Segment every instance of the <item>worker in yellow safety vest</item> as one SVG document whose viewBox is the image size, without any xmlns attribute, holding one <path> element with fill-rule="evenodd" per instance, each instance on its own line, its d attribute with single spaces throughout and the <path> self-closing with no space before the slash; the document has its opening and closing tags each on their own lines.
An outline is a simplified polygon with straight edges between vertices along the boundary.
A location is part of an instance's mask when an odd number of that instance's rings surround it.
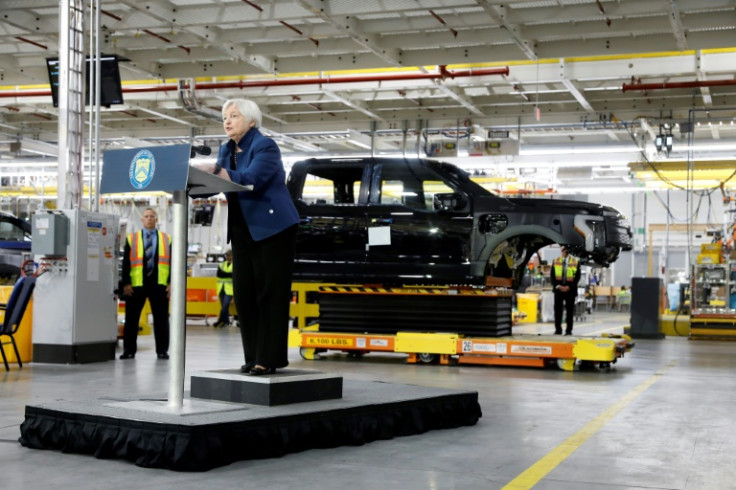
<svg viewBox="0 0 736 490">
<path fill-rule="evenodd" d="M 218 265 L 217 276 L 217 292 L 221 305 L 221 310 L 217 322 L 213 327 L 220 328 L 230 325 L 230 320 L 229 309 L 233 296 L 233 292 L 232 271 L 233 267 L 231 250 L 227 250 L 224 255 L 225 260 Z"/>
<path fill-rule="evenodd" d="M 562 320 L 563 306 L 565 312 L 566 326 L 565 335 L 572 335 L 574 310 L 580 273 L 579 260 L 574 257 L 569 255 L 567 247 L 563 245 L 561 248 L 561 256 L 555 259 L 551 271 L 551 280 L 554 292 L 554 304 L 555 334 L 562 334 Z"/>
<path fill-rule="evenodd" d="M 144 228 L 139 231 L 128 235 L 124 250 L 121 284 L 123 293 L 122 297 L 125 301 L 125 322 L 123 332 L 123 352 L 119 359 L 134 359 L 137 349 L 137 341 L 140 315 L 147 299 L 149 301 L 153 318 L 153 326 L 156 352 L 158 359 L 168 360 L 169 336 L 169 305 L 171 250 L 171 238 L 168 234 L 156 229 L 157 213 L 151 208 L 145 208 L 141 220 Z"/>
</svg>

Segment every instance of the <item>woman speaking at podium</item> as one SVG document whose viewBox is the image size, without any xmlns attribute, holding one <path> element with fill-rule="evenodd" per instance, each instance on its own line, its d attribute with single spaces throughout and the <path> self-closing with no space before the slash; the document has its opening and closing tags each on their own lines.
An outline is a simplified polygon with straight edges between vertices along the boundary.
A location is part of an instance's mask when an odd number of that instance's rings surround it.
<svg viewBox="0 0 736 490">
<path fill-rule="evenodd" d="M 225 102 L 222 108 L 223 126 L 229 141 L 220 147 L 217 164 L 197 167 L 203 170 L 210 170 L 221 178 L 243 185 L 253 185 L 253 191 L 227 192 L 228 210 L 228 240 L 232 243 L 233 263 L 233 297 L 240 322 L 245 361 L 240 371 L 253 375 L 275 374 L 277 368 L 287 367 L 289 308 L 291 297 L 291 284 L 297 228 L 299 216 L 285 184 L 285 173 L 278 145 L 259 131 L 263 115 L 256 103 L 245 99 L 232 99 Z"/>
</svg>

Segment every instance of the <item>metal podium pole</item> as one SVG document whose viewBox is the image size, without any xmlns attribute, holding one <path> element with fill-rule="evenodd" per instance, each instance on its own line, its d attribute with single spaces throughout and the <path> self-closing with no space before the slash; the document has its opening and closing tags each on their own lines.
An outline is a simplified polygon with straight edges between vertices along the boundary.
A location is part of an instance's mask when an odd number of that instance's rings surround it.
<svg viewBox="0 0 736 490">
<path fill-rule="evenodd" d="M 170 303 L 171 312 L 170 337 L 169 382 L 168 407 L 176 409 L 180 409 L 183 405 L 185 358 L 186 289 L 186 267 L 188 232 L 188 207 L 187 194 L 185 190 L 173 191 L 173 224 L 172 245 Z"/>
</svg>

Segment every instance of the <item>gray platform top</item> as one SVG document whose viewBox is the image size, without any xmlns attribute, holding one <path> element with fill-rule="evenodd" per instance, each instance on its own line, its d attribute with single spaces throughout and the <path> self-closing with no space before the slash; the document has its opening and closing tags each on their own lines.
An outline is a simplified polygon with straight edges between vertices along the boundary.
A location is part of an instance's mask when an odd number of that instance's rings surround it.
<svg viewBox="0 0 736 490">
<path fill-rule="evenodd" d="M 61 401 L 32 406 L 49 410 L 55 410 L 77 414 L 99 416 L 155 423 L 177 424 L 187 426 L 194 426 L 235 421 L 256 420 L 293 415 L 314 413 L 387 403 L 428 399 L 445 396 L 478 394 L 473 391 L 446 389 L 380 382 L 376 381 L 345 380 L 343 390 L 343 398 L 337 399 L 277 406 L 264 406 L 193 399 L 186 398 L 183 407 L 175 411 L 167 406 L 168 402 L 164 394 L 149 396 L 140 396 L 134 399 L 126 398 L 104 398 L 91 400 Z"/>
</svg>

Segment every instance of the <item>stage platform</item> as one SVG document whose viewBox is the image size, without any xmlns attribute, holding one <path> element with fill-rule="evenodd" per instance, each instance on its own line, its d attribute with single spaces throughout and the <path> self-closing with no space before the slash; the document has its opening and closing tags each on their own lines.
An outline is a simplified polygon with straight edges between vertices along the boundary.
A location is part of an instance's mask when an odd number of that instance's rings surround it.
<svg viewBox="0 0 736 490">
<path fill-rule="evenodd" d="M 431 430 L 474 425 L 482 415 L 477 392 L 358 380 L 344 380 L 341 398 L 270 406 L 186 397 L 180 410 L 170 408 L 165 396 L 140 397 L 135 399 L 108 398 L 89 400 L 65 401 L 26 406 L 19 442 L 27 448 L 59 450 L 65 453 L 89 454 L 102 459 L 125 459 L 141 467 L 164 468 L 179 471 L 204 471 L 241 460 L 276 457 L 303 450 L 365 444 L 373 441 L 418 434 Z"/>
</svg>

